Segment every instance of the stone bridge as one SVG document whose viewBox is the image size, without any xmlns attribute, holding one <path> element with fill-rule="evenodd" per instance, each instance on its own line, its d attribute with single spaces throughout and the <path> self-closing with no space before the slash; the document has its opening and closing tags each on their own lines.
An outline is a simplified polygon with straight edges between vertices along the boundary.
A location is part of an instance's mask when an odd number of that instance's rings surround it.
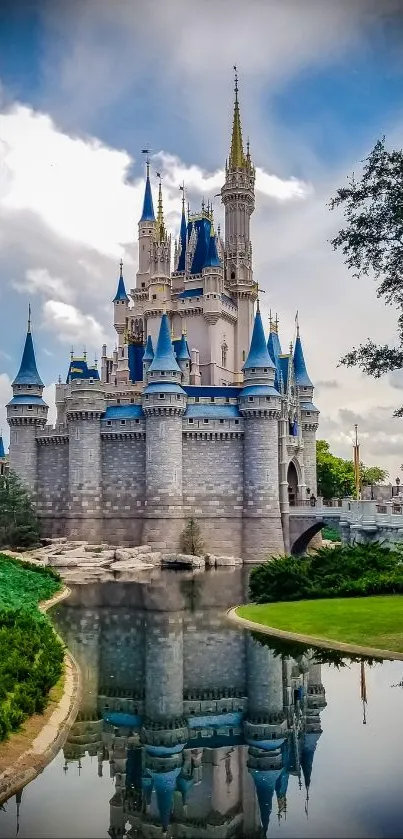
<svg viewBox="0 0 403 839">
<path fill-rule="evenodd" d="M 342 502 L 335 502 L 331 505 L 324 505 L 320 499 L 314 507 L 305 505 L 290 507 L 289 523 L 290 533 L 290 550 L 293 555 L 300 555 L 305 552 L 310 540 L 324 527 L 337 527 L 341 533 L 341 541 L 345 544 L 352 544 L 356 542 L 367 544 L 376 541 L 382 542 L 389 546 L 403 541 L 403 502 L 394 500 L 380 503 L 372 500 L 353 501 L 352 499 L 343 499 Z"/>
</svg>

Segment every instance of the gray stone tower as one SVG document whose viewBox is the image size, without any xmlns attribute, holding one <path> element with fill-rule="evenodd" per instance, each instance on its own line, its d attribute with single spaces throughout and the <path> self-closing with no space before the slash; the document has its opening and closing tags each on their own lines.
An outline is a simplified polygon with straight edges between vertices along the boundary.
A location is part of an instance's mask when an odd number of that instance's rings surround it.
<svg viewBox="0 0 403 839">
<path fill-rule="evenodd" d="M 69 443 L 69 537 L 81 539 L 84 532 L 88 540 L 93 542 L 102 541 L 103 535 L 102 484 L 101 432 L 100 419 L 106 408 L 106 403 L 103 386 L 98 378 L 71 380 L 66 401 L 66 420 L 68 425 Z"/>
<path fill-rule="evenodd" d="M 225 282 L 237 302 L 238 310 L 238 319 L 235 334 L 235 372 L 240 382 L 242 378 L 240 374 L 250 343 L 254 303 L 257 298 L 256 286 L 253 282 L 252 259 L 252 249 L 250 233 L 250 218 L 255 206 L 254 190 L 255 170 L 251 160 L 248 143 L 246 156 L 244 153 L 238 95 L 238 78 L 235 72 L 235 98 L 230 155 L 226 162 L 225 181 L 221 191 L 222 202 L 225 208 Z"/>
<path fill-rule="evenodd" d="M 136 287 L 140 290 L 148 288 L 150 277 L 150 256 L 151 244 L 155 231 L 155 218 L 149 172 L 149 160 L 147 160 L 147 171 L 144 197 L 142 214 L 139 222 L 138 231 L 139 253 L 139 269 L 136 276 Z"/>
<path fill-rule="evenodd" d="M 13 390 L 13 397 L 7 406 L 7 421 L 10 427 L 10 468 L 22 479 L 29 490 L 34 493 L 36 489 L 37 479 L 37 446 L 36 439 L 37 431 L 43 429 L 46 424 L 48 412 L 48 407 L 42 398 L 44 387 L 37 368 L 31 329 L 31 315 L 29 307 L 28 328 L 20 368 L 18 373 L 12 384 Z"/>
<path fill-rule="evenodd" d="M 248 358 L 244 365 L 244 383 L 239 398 L 239 410 L 244 419 L 244 524 L 243 557 L 245 562 L 260 562 L 272 554 L 284 553 L 284 544 L 279 502 L 278 445 L 278 422 L 280 414 L 280 395 L 274 387 L 275 368 L 268 352 L 259 307 L 256 314 Z"/>
<path fill-rule="evenodd" d="M 163 547 L 175 545 L 184 526 L 182 500 L 182 419 L 186 405 L 186 394 L 180 385 L 182 374 L 175 357 L 171 340 L 168 316 L 164 313 L 161 319 L 160 329 L 154 357 L 147 373 L 147 385 L 142 395 L 142 405 L 146 420 L 146 493 L 143 541 L 149 544 Z"/>
</svg>

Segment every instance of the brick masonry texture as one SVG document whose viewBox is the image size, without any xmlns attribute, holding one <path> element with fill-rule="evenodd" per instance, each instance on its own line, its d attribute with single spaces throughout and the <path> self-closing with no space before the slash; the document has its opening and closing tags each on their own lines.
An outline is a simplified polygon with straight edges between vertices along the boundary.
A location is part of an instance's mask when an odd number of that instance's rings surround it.
<svg viewBox="0 0 403 839">
<path fill-rule="evenodd" d="M 59 435 L 28 426 L 18 428 L 19 446 L 12 451 L 13 468 L 25 476 L 26 462 L 31 464 L 27 474 L 36 491 L 35 500 L 45 536 L 54 537 L 61 536 L 119 545 L 151 544 L 154 548 L 175 550 L 179 547 L 181 534 L 189 518 L 195 518 L 200 527 L 205 552 L 242 556 L 246 562 L 259 562 L 284 550 L 278 491 L 278 422 L 266 417 L 250 416 L 243 421 L 242 429 L 232 433 L 205 432 L 192 435 L 180 415 L 150 414 L 141 424 L 125 432 L 112 428 L 106 432 L 98 417 L 71 417 L 63 433 Z M 315 434 L 305 430 L 304 436 L 307 458 L 306 481 L 312 488 L 316 488 L 314 454 Z"/>
</svg>

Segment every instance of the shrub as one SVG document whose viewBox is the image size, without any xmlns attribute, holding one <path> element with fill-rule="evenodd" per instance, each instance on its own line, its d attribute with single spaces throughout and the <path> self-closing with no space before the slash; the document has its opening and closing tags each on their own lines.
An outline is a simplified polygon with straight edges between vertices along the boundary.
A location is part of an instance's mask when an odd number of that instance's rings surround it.
<svg viewBox="0 0 403 839">
<path fill-rule="evenodd" d="M 39 523 L 30 495 L 16 474 L 11 471 L 4 475 L 0 476 L 0 547 L 25 548 L 38 544 L 40 535 Z"/>
<path fill-rule="evenodd" d="M 191 517 L 181 535 L 181 549 L 183 553 L 191 555 L 199 556 L 203 554 L 203 544 L 199 524 Z"/>
<path fill-rule="evenodd" d="M 383 594 L 403 593 L 403 564 L 401 560 L 402 552 L 382 546 L 378 543 L 366 544 L 342 545 L 331 548 L 323 547 L 309 557 L 298 558 L 290 556 L 272 559 L 263 565 L 255 567 L 251 572 L 249 586 L 251 600 L 257 603 L 336 597 L 347 597 Z"/>
</svg>

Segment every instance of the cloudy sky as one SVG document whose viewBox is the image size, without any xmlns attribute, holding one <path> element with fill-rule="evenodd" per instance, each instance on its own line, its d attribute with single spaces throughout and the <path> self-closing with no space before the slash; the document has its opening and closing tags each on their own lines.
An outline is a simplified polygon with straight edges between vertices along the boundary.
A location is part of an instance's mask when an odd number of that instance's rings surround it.
<svg viewBox="0 0 403 839">
<path fill-rule="evenodd" d="M 393 0 L 221 0 L 37 0 L 0 3 L 0 406 L 8 400 L 11 380 L 18 368 L 24 336 L 28 299 L 32 302 L 38 366 L 47 385 L 45 397 L 52 403 L 56 378 L 67 373 L 70 347 L 98 354 L 104 340 L 113 348 L 112 305 L 119 259 L 123 257 L 127 287 L 134 287 L 137 229 L 144 179 L 141 149 L 148 144 L 153 151 L 152 169 L 162 171 L 167 222 L 175 235 L 179 222 L 180 200 L 179 183 L 186 181 L 192 208 L 216 194 L 222 183 L 233 105 L 232 64 L 238 64 L 243 131 L 250 139 L 252 156 L 257 168 L 256 210 L 252 222 L 255 276 L 263 288 L 262 307 L 267 317 L 270 307 L 280 315 L 280 335 L 284 351 L 292 338 L 295 312 L 298 308 L 309 373 L 316 384 L 315 401 L 321 412 L 320 436 L 329 440 L 334 453 L 350 457 L 354 423 L 359 424 L 364 462 L 385 466 L 395 478 L 403 461 L 403 419 L 392 419 L 393 410 L 403 403 L 403 375 L 374 380 L 337 366 L 340 355 L 367 338 L 394 343 L 396 314 L 377 300 L 372 282 L 352 278 L 328 242 L 340 224 L 340 218 L 326 208 L 330 197 L 384 133 L 389 145 L 403 146 L 403 58 L 403 2 Z M 0 422 L 7 438 L 4 410 L 0 407 Z"/>
</svg>

